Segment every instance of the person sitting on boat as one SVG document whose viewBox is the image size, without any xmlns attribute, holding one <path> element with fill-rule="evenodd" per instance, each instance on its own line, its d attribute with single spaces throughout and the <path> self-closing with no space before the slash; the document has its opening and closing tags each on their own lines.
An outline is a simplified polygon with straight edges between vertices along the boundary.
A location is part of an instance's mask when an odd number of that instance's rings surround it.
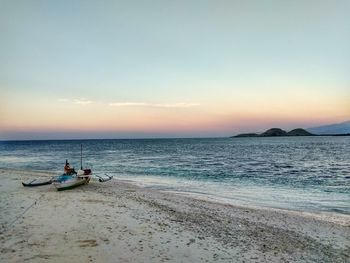
<svg viewBox="0 0 350 263">
<path fill-rule="evenodd" d="M 73 169 L 75 168 L 70 167 L 70 165 L 68 161 L 67 159 L 64 167 L 64 173 L 68 175 L 76 174 L 75 170 Z"/>
</svg>

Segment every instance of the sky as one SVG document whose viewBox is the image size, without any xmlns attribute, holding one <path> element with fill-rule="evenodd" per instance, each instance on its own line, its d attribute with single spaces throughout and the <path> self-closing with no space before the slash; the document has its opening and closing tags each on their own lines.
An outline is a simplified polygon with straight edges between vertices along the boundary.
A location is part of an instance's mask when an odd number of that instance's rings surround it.
<svg viewBox="0 0 350 263">
<path fill-rule="evenodd" d="M 299 127 L 304 128 L 350 120 L 350 1 L 277 0 L 255 1 L 194 0 L 180 1 L 155 0 L 145 1 L 80 1 L 0 0 L 0 140 L 40 139 L 113 138 L 199 137 L 228 136 L 242 132 L 257 132 L 273 127 L 288 129 Z"/>
</svg>

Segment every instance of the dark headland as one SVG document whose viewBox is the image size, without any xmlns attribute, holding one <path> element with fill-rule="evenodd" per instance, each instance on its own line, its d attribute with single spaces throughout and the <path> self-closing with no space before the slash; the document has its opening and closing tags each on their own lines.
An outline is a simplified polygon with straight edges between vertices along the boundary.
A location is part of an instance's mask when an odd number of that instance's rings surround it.
<svg viewBox="0 0 350 263">
<path fill-rule="evenodd" d="M 301 128 L 294 129 L 288 132 L 279 128 L 272 128 L 260 134 L 256 133 L 244 133 L 233 136 L 231 137 L 268 137 L 287 136 L 317 136 Z"/>
</svg>

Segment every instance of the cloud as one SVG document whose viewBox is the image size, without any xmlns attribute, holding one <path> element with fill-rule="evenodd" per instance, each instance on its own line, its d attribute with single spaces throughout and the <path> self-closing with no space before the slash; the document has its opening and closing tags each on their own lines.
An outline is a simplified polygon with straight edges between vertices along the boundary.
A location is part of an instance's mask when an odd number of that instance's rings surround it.
<svg viewBox="0 0 350 263">
<path fill-rule="evenodd" d="M 186 108 L 198 106 L 201 104 L 195 103 L 174 103 L 170 104 L 166 103 L 155 103 L 137 102 L 112 102 L 114 103 L 110 103 L 109 106 L 116 107 L 147 107 L 166 108 Z"/>
<path fill-rule="evenodd" d="M 108 106 L 115 107 L 143 107 L 164 108 L 187 108 L 199 106 L 201 104 L 195 103 L 186 103 L 182 102 L 176 103 L 157 103 L 137 102 L 113 102 L 108 104 L 110 105 Z M 63 103 L 69 103 L 79 105 L 86 105 L 94 103 L 94 101 L 84 98 L 76 98 L 72 99 L 66 98 L 60 98 L 59 101 Z"/>
<path fill-rule="evenodd" d="M 92 103 L 94 102 L 85 98 L 67 99 L 69 98 L 63 98 L 59 99 L 60 102 L 69 103 L 67 102 L 79 105 L 87 105 Z"/>
<path fill-rule="evenodd" d="M 147 103 L 139 102 L 116 102 L 108 104 L 111 106 L 117 107 L 132 106 L 147 106 Z"/>
<path fill-rule="evenodd" d="M 85 105 L 93 103 L 93 101 L 85 99 L 86 98 L 81 98 L 83 99 L 74 99 L 73 102 L 75 104 L 81 105 Z"/>
</svg>

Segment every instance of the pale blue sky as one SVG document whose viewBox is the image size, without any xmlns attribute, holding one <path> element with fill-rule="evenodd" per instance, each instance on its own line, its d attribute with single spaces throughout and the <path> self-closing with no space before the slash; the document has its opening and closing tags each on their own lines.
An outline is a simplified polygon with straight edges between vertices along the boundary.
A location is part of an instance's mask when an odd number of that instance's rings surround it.
<svg viewBox="0 0 350 263">
<path fill-rule="evenodd" d="M 324 109 L 323 105 L 340 105 L 339 109 L 332 111 L 323 119 L 310 117 L 306 120 L 291 122 L 302 125 L 312 125 L 331 120 L 338 121 L 349 118 L 344 99 L 350 99 L 350 1 L 104 1 L 0 1 L 0 90 L 4 95 L 2 99 L 21 102 L 38 98 L 54 103 L 63 98 L 73 99 L 81 98 L 106 104 L 116 102 L 136 102 L 166 104 L 187 103 L 200 104 L 194 110 L 215 118 L 216 114 L 231 116 L 242 115 L 248 111 L 239 103 L 245 104 L 247 109 L 256 107 L 256 102 L 269 101 L 263 105 L 273 105 L 278 100 L 277 108 L 299 100 L 298 96 L 303 97 L 302 103 L 306 104 L 311 96 L 322 97 L 312 105 Z M 27 129 L 15 123 L 16 114 L 15 103 L 8 103 L 0 109 L 11 116 L 11 120 L 2 120 L 5 130 Z M 229 133 L 229 129 L 208 131 L 204 126 L 196 132 L 215 135 Z M 245 125 L 227 125 L 233 131 L 246 129 Z M 34 125 L 27 130 L 45 130 Z M 27 110 L 32 110 L 29 104 Z"/>
</svg>

